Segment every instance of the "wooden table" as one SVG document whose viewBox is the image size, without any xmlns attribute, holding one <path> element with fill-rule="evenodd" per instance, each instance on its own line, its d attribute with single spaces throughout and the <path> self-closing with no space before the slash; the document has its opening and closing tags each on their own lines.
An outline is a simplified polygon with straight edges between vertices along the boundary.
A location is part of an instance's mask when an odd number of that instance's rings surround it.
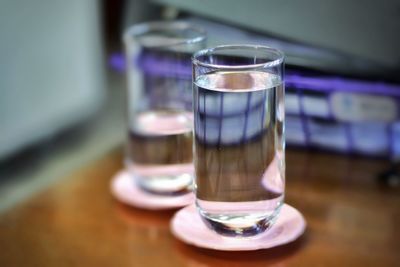
<svg viewBox="0 0 400 267">
<path fill-rule="evenodd" d="M 109 193 L 109 182 L 113 174 L 122 167 L 121 154 L 118 149 L 79 171 L 0 217 L 0 266 L 183 266 L 201 267 L 210 266 L 277 266 L 400 266 L 400 192 L 398 188 L 392 189 L 379 185 L 376 181 L 376 174 L 388 167 L 388 162 L 361 158 L 355 158 L 329 154 L 294 151 L 287 151 L 287 202 L 303 212 L 308 224 L 307 232 L 294 243 L 273 249 L 250 252 L 219 252 L 192 247 L 175 239 L 169 232 L 169 220 L 174 212 L 149 212 L 128 207 L 116 202 Z"/>
</svg>

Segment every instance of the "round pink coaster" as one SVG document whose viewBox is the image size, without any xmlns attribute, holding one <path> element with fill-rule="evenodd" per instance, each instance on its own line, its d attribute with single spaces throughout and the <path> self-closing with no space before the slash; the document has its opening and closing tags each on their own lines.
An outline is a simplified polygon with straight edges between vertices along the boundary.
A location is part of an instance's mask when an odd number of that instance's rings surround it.
<svg viewBox="0 0 400 267">
<path fill-rule="evenodd" d="M 286 204 L 283 205 L 278 218 L 274 225 L 264 233 L 251 237 L 246 237 L 240 238 L 222 236 L 211 230 L 204 224 L 196 208 L 195 203 L 178 211 L 173 218 L 170 225 L 173 235 L 185 243 L 199 247 L 217 250 L 228 251 L 244 251 L 264 249 L 270 248 L 281 245 L 286 244 L 295 240 L 304 233 L 306 225 L 305 220 L 299 211 L 292 207 Z"/>
<path fill-rule="evenodd" d="M 114 197 L 121 202 L 138 208 L 153 210 L 171 209 L 178 208 L 194 203 L 194 193 L 188 193 L 183 195 L 173 196 L 162 196 L 149 193 L 143 190 L 135 183 L 130 175 L 126 170 L 122 170 L 115 175 L 112 179 L 111 184 L 111 192 Z"/>
</svg>

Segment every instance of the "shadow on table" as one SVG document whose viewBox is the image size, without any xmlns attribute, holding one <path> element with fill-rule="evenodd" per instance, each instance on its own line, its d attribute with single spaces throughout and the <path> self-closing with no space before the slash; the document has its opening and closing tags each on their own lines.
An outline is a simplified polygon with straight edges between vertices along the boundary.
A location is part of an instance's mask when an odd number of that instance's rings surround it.
<svg viewBox="0 0 400 267">
<path fill-rule="evenodd" d="M 169 228 L 169 224 L 171 219 L 173 215 L 177 210 L 166 210 L 156 211 L 140 209 L 136 208 L 120 203 L 116 203 L 116 209 L 117 213 L 122 220 L 127 223 L 133 225 L 146 228 L 151 227 L 156 227 L 164 230 Z"/>
<path fill-rule="evenodd" d="M 184 243 L 173 237 L 169 233 L 169 227 L 171 219 L 176 210 L 160 211 L 151 211 L 134 208 L 120 203 L 116 203 L 116 212 L 123 222 L 131 226 L 137 227 L 148 233 L 148 239 L 155 241 L 158 245 L 151 249 L 160 249 L 164 248 L 167 251 L 173 251 L 175 257 L 182 262 L 184 266 L 197 267 L 216 266 L 220 267 L 225 266 L 275 266 L 280 267 L 285 266 L 284 261 L 300 250 L 306 245 L 308 238 L 307 232 L 297 240 L 289 244 L 269 249 L 254 251 L 227 252 L 198 248 Z"/>
<path fill-rule="evenodd" d="M 281 265 L 283 261 L 302 249 L 307 244 L 307 231 L 305 234 L 295 241 L 286 245 L 268 249 L 253 251 L 238 251 L 234 252 L 224 251 L 217 251 L 208 249 L 198 248 L 184 243 L 178 240 L 176 240 L 174 245 L 176 253 L 184 262 L 188 266 L 217 266 L 219 267 L 227 265 L 234 266 L 284 266 L 286 265 Z"/>
</svg>

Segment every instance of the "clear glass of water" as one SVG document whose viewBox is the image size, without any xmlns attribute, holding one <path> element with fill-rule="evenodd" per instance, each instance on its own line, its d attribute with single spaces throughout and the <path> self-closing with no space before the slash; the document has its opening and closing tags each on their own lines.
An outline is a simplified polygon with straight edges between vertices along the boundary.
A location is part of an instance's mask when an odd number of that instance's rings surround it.
<svg viewBox="0 0 400 267">
<path fill-rule="evenodd" d="M 128 131 L 125 152 L 125 163 L 127 168 L 141 188 L 151 193 L 163 195 L 173 195 L 187 193 L 191 188 L 193 177 L 192 137 L 193 119 L 192 107 L 191 56 L 194 51 L 204 48 L 206 38 L 203 30 L 184 22 L 169 22 L 161 21 L 134 25 L 124 33 L 124 38 L 126 57 L 128 86 L 127 103 L 127 121 Z"/>
<path fill-rule="evenodd" d="M 243 237 L 256 235 L 263 232 L 272 226 L 278 215 L 284 200 L 285 176 L 284 105 L 284 54 L 278 50 L 264 46 L 246 45 L 226 45 L 199 51 L 192 56 L 193 76 L 194 147 L 195 181 L 196 204 L 203 220 L 207 226 L 222 235 Z"/>
</svg>

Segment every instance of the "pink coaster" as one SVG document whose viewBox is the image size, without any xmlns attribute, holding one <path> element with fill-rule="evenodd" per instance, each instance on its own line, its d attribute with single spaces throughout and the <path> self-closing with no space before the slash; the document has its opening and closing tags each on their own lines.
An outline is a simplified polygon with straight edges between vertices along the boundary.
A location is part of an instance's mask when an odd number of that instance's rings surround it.
<svg viewBox="0 0 400 267">
<path fill-rule="evenodd" d="M 113 178 L 111 182 L 111 192 L 115 198 L 124 203 L 133 206 L 144 209 L 154 210 L 171 209 L 178 208 L 194 203 L 194 193 L 188 193 L 183 195 L 173 196 L 162 196 L 149 193 L 143 190 L 137 186 L 133 179 L 130 175 L 126 170 L 122 170 L 116 174 Z"/>
<path fill-rule="evenodd" d="M 304 218 L 298 210 L 286 204 L 283 205 L 278 218 L 274 225 L 268 231 L 256 236 L 239 238 L 222 236 L 211 230 L 204 224 L 196 208 L 195 203 L 178 211 L 174 216 L 171 222 L 171 228 L 173 235 L 185 243 L 199 247 L 217 250 L 228 251 L 243 251 L 265 249 L 289 243 L 295 240 L 304 233 L 306 225 Z"/>
</svg>

